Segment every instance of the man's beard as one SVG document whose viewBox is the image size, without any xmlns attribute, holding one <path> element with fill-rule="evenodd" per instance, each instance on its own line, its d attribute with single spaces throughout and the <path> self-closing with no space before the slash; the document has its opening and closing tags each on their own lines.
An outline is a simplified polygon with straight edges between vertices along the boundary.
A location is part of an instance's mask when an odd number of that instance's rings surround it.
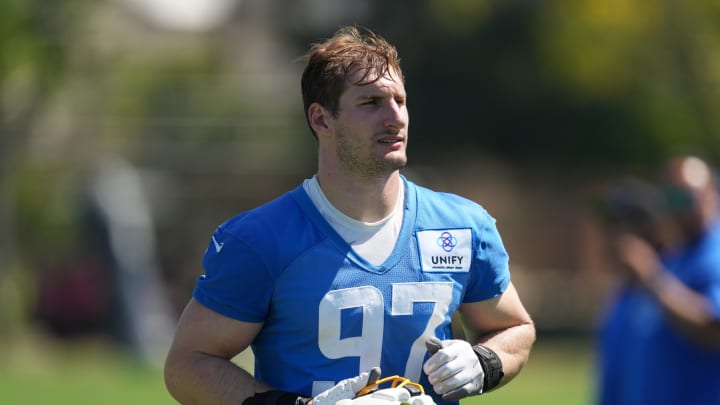
<svg viewBox="0 0 720 405">
<path fill-rule="evenodd" d="M 354 174 L 366 179 L 373 179 L 385 177 L 393 172 L 402 168 L 406 165 L 407 160 L 404 156 L 402 159 L 391 159 L 379 158 L 372 156 L 363 157 L 361 154 L 361 149 L 344 128 L 338 128 L 336 152 L 342 168 L 347 172 Z"/>
</svg>

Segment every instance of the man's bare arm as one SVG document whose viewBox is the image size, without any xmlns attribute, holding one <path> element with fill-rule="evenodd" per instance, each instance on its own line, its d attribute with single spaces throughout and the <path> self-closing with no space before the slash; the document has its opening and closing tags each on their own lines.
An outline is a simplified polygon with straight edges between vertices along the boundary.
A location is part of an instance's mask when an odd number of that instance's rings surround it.
<svg viewBox="0 0 720 405">
<path fill-rule="evenodd" d="M 228 318 L 205 307 L 192 298 L 180 318 L 174 340 L 167 356 L 164 371 L 166 387 L 175 399 L 184 404 L 241 404 L 243 400 L 259 392 L 267 391 L 271 388 L 261 385 L 246 371 L 234 364 L 231 360 L 234 356 L 246 349 L 262 327 L 262 323 L 247 323 Z"/>
<path fill-rule="evenodd" d="M 502 363 L 504 376 L 497 387 L 504 385 L 515 377 L 526 363 L 532 346 L 535 340 L 535 328 L 531 318 L 523 306 L 514 287 L 511 283 L 503 294 L 495 298 L 479 302 L 462 304 L 461 310 L 465 323 L 472 335 L 472 344 L 480 344 L 489 348 L 496 352 Z"/>
</svg>

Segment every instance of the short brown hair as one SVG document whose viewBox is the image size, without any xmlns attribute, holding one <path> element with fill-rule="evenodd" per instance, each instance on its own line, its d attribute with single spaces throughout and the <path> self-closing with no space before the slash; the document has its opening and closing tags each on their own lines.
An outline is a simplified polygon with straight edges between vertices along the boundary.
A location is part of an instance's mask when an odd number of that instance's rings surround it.
<svg viewBox="0 0 720 405">
<path fill-rule="evenodd" d="M 323 42 L 312 45 L 305 57 L 307 63 L 301 79 L 301 87 L 306 119 L 308 109 L 311 104 L 316 102 L 328 109 L 334 117 L 339 111 L 339 99 L 346 87 L 346 83 L 351 74 L 358 69 L 364 70 L 362 77 L 352 84 L 359 85 L 371 84 L 392 71 L 399 75 L 399 80 L 404 81 L 396 48 L 383 38 L 366 28 L 351 26 L 341 28 L 330 38 Z"/>
</svg>

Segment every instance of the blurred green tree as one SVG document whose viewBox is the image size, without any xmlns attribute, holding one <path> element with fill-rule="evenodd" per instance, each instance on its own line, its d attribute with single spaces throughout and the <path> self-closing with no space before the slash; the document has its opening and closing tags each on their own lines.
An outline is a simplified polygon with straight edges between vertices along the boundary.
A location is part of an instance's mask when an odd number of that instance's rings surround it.
<svg viewBox="0 0 720 405">
<path fill-rule="evenodd" d="M 637 130 L 618 140 L 625 147 L 627 159 L 645 158 L 647 154 L 658 154 L 662 156 L 681 151 L 700 152 L 716 160 L 720 155 L 720 117 L 715 110 L 720 100 L 720 7 L 717 2 L 704 0 L 690 2 L 675 0 L 652 2 L 641 0 L 583 0 L 577 1 L 555 0 L 540 12 L 538 28 L 542 36 L 541 49 L 542 60 L 554 77 L 554 81 L 565 89 L 601 103 L 617 105 L 626 111 Z"/>
<path fill-rule="evenodd" d="M 15 219 L 14 206 L 17 202 L 11 196 L 19 169 L 24 163 L 25 152 L 32 127 L 45 108 L 47 100 L 67 73 L 69 49 L 66 44 L 78 41 L 75 25 L 66 23 L 81 18 L 90 2 L 83 1 L 46 3 L 41 1 L 0 0 L 0 59 L 0 286 L 5 286 L 7 270 L 16 264 Z M 5 318 L 16 310 L 11 302 L 5 302 L 0 318 L 0 323 L 7 326 Z M 7 297 L 18 297 L 17 292 Z"/>
</svg>

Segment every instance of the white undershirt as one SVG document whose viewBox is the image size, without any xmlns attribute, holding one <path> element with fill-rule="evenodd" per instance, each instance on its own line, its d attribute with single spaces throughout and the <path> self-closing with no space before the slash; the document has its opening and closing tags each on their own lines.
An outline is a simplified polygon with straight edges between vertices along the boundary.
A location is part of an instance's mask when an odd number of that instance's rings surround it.
<svg viewBox="0 0 720 405">
<path fill-rule="evenodd" d="M 392 251 L 399 235 L 403 220 L 404 185 L 401 180 L 396 207 L 388 217 L 376 222 L 365 222 L 356 220 L 344 214 L 333 206 L 327 199 L 318 182 L 316 175 L 310 179 L 306 179 L 303 183 L 303 187 L 318 210 L 339 235 L 361 256 L 374 265 L 378 265 L 382 263 L 388 258 Z"/>
</svg>

